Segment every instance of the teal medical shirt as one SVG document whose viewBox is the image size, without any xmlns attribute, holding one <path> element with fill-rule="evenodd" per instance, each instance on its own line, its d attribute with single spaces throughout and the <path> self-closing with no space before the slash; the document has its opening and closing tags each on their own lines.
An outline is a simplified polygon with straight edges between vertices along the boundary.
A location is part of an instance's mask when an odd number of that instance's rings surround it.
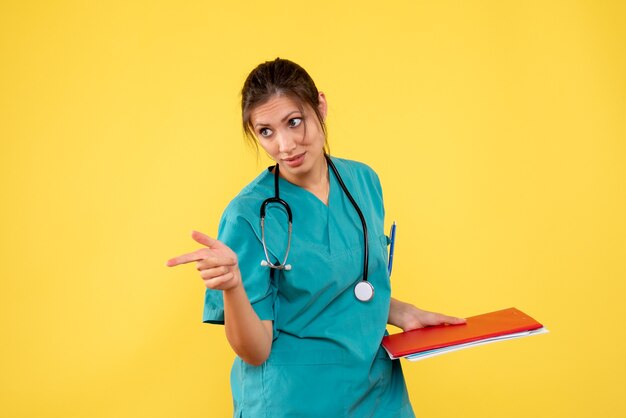
<svg viewBox="0 0 626 418">
<path fill-rule="evenodd" d="M 352 291 L 363 274 L 363 244 L 362 225 L 356 212 L 331 170 L 328 206 L 309 192 L 280 178 L 280 197 L 290 205 L 293 215 L 292 241 L 288 262 L 293 267 L 290 271 L 270 269 L 259 264 L 265 257 L 261 241 L 259 209 L 264 200 L 274 195 L 274 175 L 266 170 L 239 193 L 227 207 L 220 222 L 218 238 L 237 253 L 244 286 L 253 308 L 261 320 L 272 320 L 274 325 L 272 349 L 268 360 L 260 366 L 252 366 L 236 358 L 230 375 L 236 417 L 413 417 L 399 361 L 391 361 L 380 346 L 388 318 L 390 299 L 390 285 L 387 270 L 387 237 L 383 234 L 384 210 L 380 181 L 374 171 L 363 163 L 332 158 L 345 184 L 361 209 L 367 222 L 369 241 L 369 280 L 375 288 L 374 298 L 368 302 L 359 302 Z M 267 208 L 265 230 L 266 243 L 272 262 L 283 261 L 288 239 L 286 213 L 280 205 Z M 222 292 L 206 290 L 203 320 L 208 323 L 224 323 Z"/>
</svg>

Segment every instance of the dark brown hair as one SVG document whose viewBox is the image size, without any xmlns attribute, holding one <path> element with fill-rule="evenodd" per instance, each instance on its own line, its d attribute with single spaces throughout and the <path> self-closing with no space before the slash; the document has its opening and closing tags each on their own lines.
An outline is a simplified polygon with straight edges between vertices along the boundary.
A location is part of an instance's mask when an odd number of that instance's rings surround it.
<svg viewBox="0 0 626 418">
<path fill-rule="evenodd" d="M 307 103 L 313 109 L 325 135 L 327 138 L 327 132 L 323 117 L 319 109 L 319 93 L 314 82 L 307 72 L 299 65 L 286 59 L 276 58 L 275 60 L 265 62 L 259 65 L 248 75 L 241 92 L 242 120 L 245 136 L 256 146 L 258 146 L 255 134 L 250 120 L 251 112 L 258 106 L 263 104 L 275 96 L 280 95 L 288 96 L 298 102 L 300 106 Z M 329 152 L 327 140 L 325 141 L 325 152 Z"/>
</svg>

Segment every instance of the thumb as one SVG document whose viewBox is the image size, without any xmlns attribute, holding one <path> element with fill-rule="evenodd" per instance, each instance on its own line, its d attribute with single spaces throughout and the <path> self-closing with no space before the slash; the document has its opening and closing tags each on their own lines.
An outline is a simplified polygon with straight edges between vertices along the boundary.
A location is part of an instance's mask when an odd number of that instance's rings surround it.
<svg viewBox="0 0 626 418">
<path fill-rule="evenodd" d="M 197 242 L 209 248 L 217 247 L 220 242 L 217 240 L 203 233 L 194 230 L 193 232 L 192 230 L 192 238 Z"/>
<path fill-rule="evenodd" d="M 462 324 L 466 323 L 466 320 L 463 318 L 454 317 L 450 316 L 444 316 L 443 321 L 444 322 L 451 325 L 455 325 Z"/>
</svg>

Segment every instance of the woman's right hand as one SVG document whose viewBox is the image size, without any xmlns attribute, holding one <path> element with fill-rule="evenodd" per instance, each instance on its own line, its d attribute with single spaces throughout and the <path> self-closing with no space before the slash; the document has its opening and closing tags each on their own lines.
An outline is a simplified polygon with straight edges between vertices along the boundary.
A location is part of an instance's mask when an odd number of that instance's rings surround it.
<svg viewBox="0 0 626 418">
<path fill-rule="evenodd" d="M 193 252 L 175 257 L 167 261 L 166 265 L 169 267 L 195 262 L 197 269 L 207 288 L 219 290 L 228 290 L 233 289 L 241 284 L 241 275 L 238 266 L 238 262 L 236 254 L 227 246 L 220 241 L 198 231 L 192 231 L 192 239 L 205 246 Z"/>
<path fill-rule="evenodd" d="M 196 266 L 207 288 L 224 291 L 224 320 L 226 336 L 232 348 L 242 360 L 250 364 L 257 366 L 266 361 L 271 350 L 273 334 L 273 320 L 261 320 L 253 309 L 243 286 L 236 254 L 225 244 L 200 232 L 192 231 L 192 238 L 204 247 L 193 252 L 181 255 L 167 261 L 166 265 L 171 267 L 196 261 Z"/>
</svg>

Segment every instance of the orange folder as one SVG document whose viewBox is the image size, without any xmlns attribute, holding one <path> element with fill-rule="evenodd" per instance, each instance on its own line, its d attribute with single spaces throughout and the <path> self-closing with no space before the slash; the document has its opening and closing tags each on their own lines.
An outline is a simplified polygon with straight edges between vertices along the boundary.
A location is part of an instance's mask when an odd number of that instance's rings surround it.
<svg viewBox="0 0 626 418">
<path fill-rule="evenodd" d="M 484 340 L 490 338 L 527 331 L 536 330 L 544 326 L 515 307 L 466 318 L 466 324 L 454 325 L 442 325 L 422 328 L 383 337 L 382 345 L 392 356 L 397 358 L 430 350 Z"/>
</svg>

